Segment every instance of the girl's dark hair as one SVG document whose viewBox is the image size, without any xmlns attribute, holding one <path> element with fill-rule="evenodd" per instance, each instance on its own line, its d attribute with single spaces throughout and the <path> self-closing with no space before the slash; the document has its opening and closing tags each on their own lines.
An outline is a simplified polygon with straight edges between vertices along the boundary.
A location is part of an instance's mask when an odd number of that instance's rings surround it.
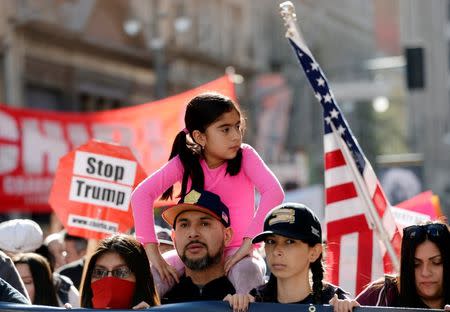
<svg viewBox="0 0 450 312">
<path fill-rule="evenodd" d="M 123 234 L 116 234 L 102 240 L 87 263 L 87 268 L 82 278 L 80 294 L 81 307 L 88 308 L 93 308 L 92 301 L 93 294 L 91 286 L 91 277 L 98 258 L 104 254 L 112 252 L 118 254 L 125 262 L 130 270 L 134 273 L 136 280 L 136 284 L 135 291 L 132 302 L 132 306 L 136 305 L 142 301 L 146 302 L 151 306 L 155 306 L 160 304 L 159 296 L 156 291 L 154 281 L 150 270 L 148 258 L 142 245 L 136 239 L 129 235 Z M 132 307 L 123 307 L 129 309 Z"/>
<path fill-rule="evenodd" d="M 450 235 L 447 227 L 443 226 L 444 231 L 438 235 L 426 233 L 425 228 L 420 229 L 422 235 L 416 235 L 412 238 L 405 234 L 402 239 L 400 275 L 400 295 L 399 302 L 402 307 L 422 308 L 429 308 L 421 299 L 417 292 L 415 274 L 415 253 L 418 246 L 428 240 L 435 244 L 441 254 L 443 269 L 443 300 L 445 304 L 450 302 L 450 247 Z M 440 224 L 438 223 L 427 223 L 427 224 L 417 226 L 420 227 L 424 227 L 431 224 Z"/>
<path fill-rule="evenodd" d="M 323 275 L 324 271 L 322 259 L 323 258 L 322 253 L 321 253 L 319 257 L 314 262 L 310 264 L 310 269 L 312 273 L 312 275 L 313 287 L 312 285 L 314 303 L 317 304 L 323 304 L 322 300 L 323 280 Z M 309 247 L 314 247 L 316 243 L 308 243 Z M 327 303 L 329 302 L 324 302 Z"/>
<path fill-rule="evenodd" d="M 204 93 L 193 98 L 187 105 L 185 115 L 185 130 L 179 132 L 173 143 L 172 149 L 169 160 L 178 155 L 182 164 L 184 169 L 181 192 L 178 196 L 183 197 L 187 192 L 187 186 L 188 178 L 191 178 L 193 189 L 204 189 L 204 175 L 199 160 L 202 155 L 202 151 L 199 145 L 191 139 L 193 131 L 197 130 L 204 133 L 208 127 L 225 113 L 230 112 L 234 110 L 238 112 L 241 117 L 241 128 L 244 129 L 244 119 L 242 113 L 237 105 L 229 98 L 217 93 Z M 236 157 L 228 161 L 226 172 L 232 176 L 236 175 L 240 171 L 242 158 L 242 150 L 239 150 Z M 163 193 L 161 199 L 166 200 L 173 197 L 173 185 Z M 190 133 L 190 138 L 187 137 Z"/>
<path fill-rule="evenodd" d="M 34 253 L 24 253 L 13 257 L 13 261 L 15 265 L 20 264 L 28 264 L 33 280 L 35 291 L 34 301 L 31 303 L 36 305 L 59 306 L 57 299 L 56 291 L 54 285 L 52 272 L 49 264 L 47 260 L 42 256 L 38 254 Z"/>
</svg>

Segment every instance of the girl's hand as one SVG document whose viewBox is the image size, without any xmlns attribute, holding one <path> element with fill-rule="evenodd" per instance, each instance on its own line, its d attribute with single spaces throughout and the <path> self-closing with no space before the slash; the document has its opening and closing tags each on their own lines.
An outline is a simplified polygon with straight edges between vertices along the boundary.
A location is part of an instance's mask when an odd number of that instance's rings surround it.
<svg viewBox="0 0 450 312">
<path fill-rule="evenodd" d="M 168 264 L 165 260 L 161 255 L 157 243 L 149 243 L 144 246 L 146 253 L 151 265 L 156 269 L 159 274 L 161 279 L 170 285 L 174 285 L 174 284 L 179 282 L 178 274 L 174 267 Z"/>
<path fill-rule="evenodd" d="M 354 307 L 359 307 L 360 305 L 356 300 L 346 299 L 338 299 L 337 294 L 335 294 L 333 298 L 329 301 L 329 304 L 333 306 L 333 308 L 334 312 L 351 312 Z"/>
<path fill-rule="evenodd" d="M 133 307 L 132 308 L 133 310 L 142 309 L 146 309 L 150 307 L 150 305 L 144 301 L 141 301 L 141 302 Z"/>
<path fill-rule="evenodd" d="M 250 254 L 252 250 L 252 243 L 250 238 L 244 238 L 243 243 L 239 249 L 237 250 L 235 254 L 227 259 L 225 263 L 225 274 L 229 274 L 228 273 L 232 266 L 242 259 Z"/>
<path fill-rule="evenodd" d="M 450 304 L 446 304 L 444 308 L 445 311 L 450 311 Z"/>
<path fill-rule="evenodd" d="M 249 304 L 250 303 L 255 301 L 255 298 L 249 294 L 233 294 L 235 295 L 228 294 L 223 300 L 223 301 L 227 301 L 234 312 L 247 311 Z"/>
<path fill-rule="evenodd" d="M 65 309 L 72 309 L 73 308 L 71 304 L 69 303 L 65 303 L 64 306 Z"/>
</svg>

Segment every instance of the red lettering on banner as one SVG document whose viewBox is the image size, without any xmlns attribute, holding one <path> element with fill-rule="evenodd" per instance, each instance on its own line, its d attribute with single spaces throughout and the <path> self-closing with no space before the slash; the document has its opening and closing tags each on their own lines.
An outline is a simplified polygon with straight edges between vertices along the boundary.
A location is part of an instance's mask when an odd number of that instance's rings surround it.
<svg viewBox="0 0 450 312">
<path fill-rule="evenodd" d="M 329 280 L 336 285 L 340 285 L 339 276 L 340 270 L 344 269 L 339 262 L 341 254 L 341 241 L 343 236 L 352 233 L 358 233 L 358 245 L 354 246 L 355 252 L 351 255 L 357 259 L 356 282 L 355 290 L 360 290 L 370 282 L 372 277 L 373 232 L 369 229 L 364 215 L 363 214 L 327 223 L 327 256 L 330 264 L 333 264 L 328 267 Z"/>
<path fill-rule="evenodd" d="M 168 159 L 166 152 L 166 142 L 164 142 L 164 134 L 163 136 L 164 128 L 162 122 L 156 119 L 149 119 L 146 123 L 144 127 L 144 137 L 147 139 L 145 143 L 152 147 L 151 149 L 146 148 L 145 150 L 148 151 L 144 160 L 144 163 L 152 163 L 156 162 L 159 163 L 164 161 Z"/>
<path fill-rule="evenodd" d="M 86 125 L 79 123 L 81 124 L 75 123 L 71 123 L 67 125 L 67 136 L 71 144 L 71 148 L 73 149 L 78 147 L 88 141 L 91 136 L 92 138 L 92 135 L 90 135 Z"/>
</svg>

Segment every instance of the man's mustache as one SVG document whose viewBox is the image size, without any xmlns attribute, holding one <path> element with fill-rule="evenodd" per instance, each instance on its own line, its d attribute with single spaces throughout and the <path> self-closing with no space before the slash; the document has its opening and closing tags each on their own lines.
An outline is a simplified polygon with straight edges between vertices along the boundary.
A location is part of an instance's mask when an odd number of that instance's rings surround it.
<svg viewBox="0 0 450 312">
<path fill-rule="evenodd" d="M 184 251 L 186 251 L 189 247 L 190 245 L 195 244 L 199 244 L 205 247 L 206 248 L 208 248 L 206 244 L 200 241 L 196 240 L 190 242 L 184 247 Z"/>
</svg>

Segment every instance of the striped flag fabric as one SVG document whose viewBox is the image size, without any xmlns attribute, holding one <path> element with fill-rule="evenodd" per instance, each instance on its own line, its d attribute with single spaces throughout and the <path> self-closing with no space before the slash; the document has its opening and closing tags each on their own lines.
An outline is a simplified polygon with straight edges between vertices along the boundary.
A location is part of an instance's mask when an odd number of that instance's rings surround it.
<svg viewBox="0 0 450 312">
<path fill-rule="evenodd" d="M 334 97 L 324 73 L 305 44 L 303 39 L 295 24 L 295 14 L 292 4 L 284 3 L 279 6 L 288 31 L 286 35 L 314 91 L 316 97 L 323 109 L 324 134 L 325 218 L 327 230 L 327 260 L 328 280 L 342 287 L 355 295 L 359 292 L 371 281 L 393 271 L 398 268 L 398 259 L 401 237 L 391 211 L 390 206 L 373 169 L 362 151 Z"/>
</svg>

